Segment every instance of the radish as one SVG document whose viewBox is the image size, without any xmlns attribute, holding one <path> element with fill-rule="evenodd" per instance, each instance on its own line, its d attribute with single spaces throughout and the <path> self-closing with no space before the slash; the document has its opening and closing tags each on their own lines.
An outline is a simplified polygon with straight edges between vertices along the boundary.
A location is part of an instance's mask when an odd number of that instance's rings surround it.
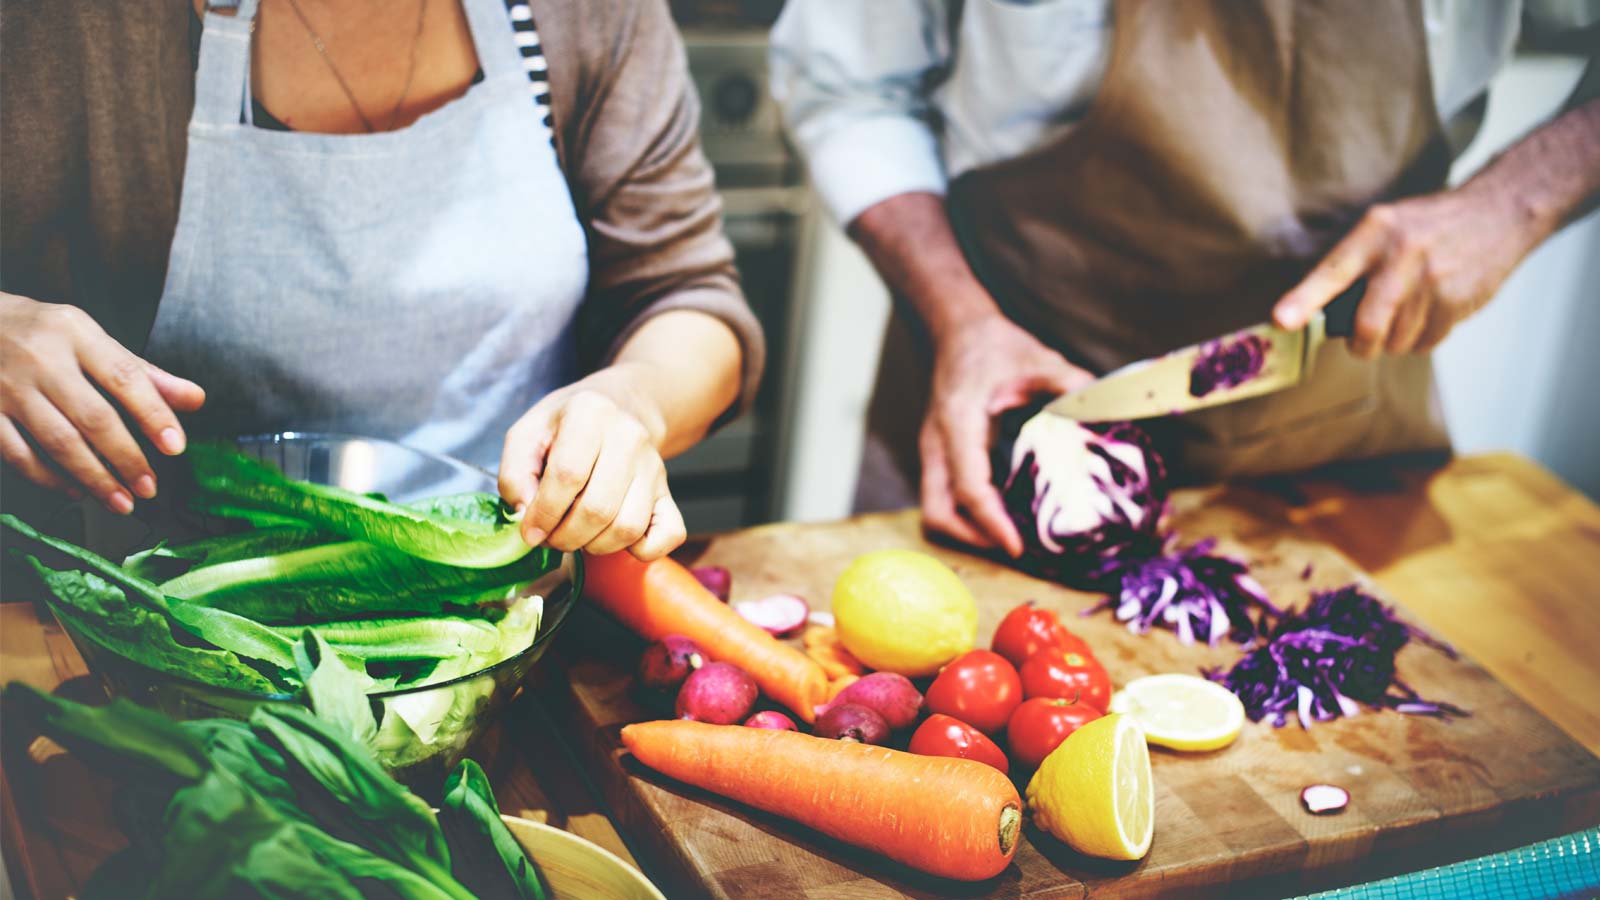
<svg viewBox="0 0 1600 900">
<path fill-rule="evenodd" d="M 704 653 L 696 642 L 682 635 L 668 635 L 646 648 L 639 660 L 638 677 L 641 684 L 647 688 L 668 691 L 678 688 L 693 672 L 701 667 L 706 661 Z"/>
<path fill-rule="evenodd" d="M 764 710 L 751 716 L 743 723 L 747 727 L 774 730 L 798 731 L 797 725 L 787 716 L 774 710 Z"/>
<path fill-rule="evenodd" d="M 728 725 L 737 724 L 749 716 L 759 696 L 759 690 L 754 680 L 743 670 L 729 663 L 711 661 L 688 676 L 678 694 L 675 709 L 678 718 L 713 724 Z"/>
<path fill-rule="evenodd" d="M 811 611 L 808 617 L 808 623 L 829 628 L 836 627 L 836 620 L 834 615 L 831 611 L 823 610 Z"/>
<path fill-rule="evenodd" d="M 916 723 L 923 706 L 924 698 L 906 676 L 887 672 L 874 672 L 858 679 L 844 688 L 828 703 L 818 707 L 819 714 L 827 712 L 830 708 L 847 704 L 856 704 L 874 711 L 882 717 L 890 729 L 897 731 Z"/>
<path fill-rule="evenodd" d="M 731 573 L 727 568 L 719 566 L 692 567 L 691 573 L 697 580 L 721 601 L 727 602 L 731 594 Z"/>
<path fill-rule="evenodd" d="M 775 594 L 761 600 L 740 602 L 732 604 L 734 610 L 744 618 L 776 636 L 789 634 L 806 624 L 810 607 L 803 598 L 792 594 Z"/>
<path fill-rule="evenodd" d="M 873 710 L 856 704 L 845 703 L 833 705 L 817 717 L 814 730 L 815 736 L 867 744 L 884 745 L 891 734 L 888 725 L 882 716 Z"/>
</svg>

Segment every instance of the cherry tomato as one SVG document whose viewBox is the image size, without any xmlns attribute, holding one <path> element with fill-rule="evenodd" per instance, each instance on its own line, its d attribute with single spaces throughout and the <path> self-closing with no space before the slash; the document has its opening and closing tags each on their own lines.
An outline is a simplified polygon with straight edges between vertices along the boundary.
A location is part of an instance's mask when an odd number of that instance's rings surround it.
<svg viewBox="0 0 1600 900">
<path fill-rule="evenodd" d="M 1011 756 L 1022 766 L 1030 769 L 1035 768 L 1072 733 L 1085 724 L 1101 717 L 1102 712 L 1084 703 L 1055 698 L 1039 697 L 1024 701 L 1012 715 L 1007 728 L 1007 738 Z"/>
<path fill-rule="evenodd" d="M 987 650 L 972 650 L 947 664 L 932 683 L 926 694 L 926 707 L 931 712 L 952 716 L 988 734 L 999 733 L 1005 726 L 1011 713 L 1023 699 L 1022 684 L 1017 670 L 1000 655 Z"/>
<path fill-rule="evenodd" d="M 971 759 L 993 767 L 1004 773 L 1008 772 L 1009 764 L 1006 756 L 994 742 L 971 725 L 944 714 L 933 714 L 924 721 L 912 735 L 907 749 L 913 754 Z"/>
<path fill-rule="evenodd" d="M 1109 706 L 1111 691 L 1110 678 L 1103 666 L 1091 656 L 1086 656 L 1073 651 L 1044 651 L 1036 654 L 1020 669 L 1024 695 L 1028 698 L 1045 697 L 1070 700 L 1077 698 L 1104 713 Z"/>
<path fill-rule="evenodd" d="M 1038 608 L 1033 601 L 1028 601 L 1009 612 L 997 628 L 991 648 L 1019 668 L 1030 658 L 1042 649 L 1056 649 L 1076 652 L 1084 656 L 1092 656 L 1092 652 L 1085 642 L 1062 625 L 1054 611 Z"/>
</svg>

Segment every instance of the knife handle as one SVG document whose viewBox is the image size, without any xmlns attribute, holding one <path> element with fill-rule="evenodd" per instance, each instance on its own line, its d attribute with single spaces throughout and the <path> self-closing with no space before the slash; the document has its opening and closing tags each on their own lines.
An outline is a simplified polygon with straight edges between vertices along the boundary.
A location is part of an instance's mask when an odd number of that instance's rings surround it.
<svg viewBox="0 0 1600 900">
<path fill-rule="evenodd" d="M 1329 338 L 1347 338 L 1353 336 L 1357 309 L 1366 292 L 1367 284 L 1366 277 L 1358 279 L 1335 298 L 1323 309 L 1325 335 Z"/>
</svg>

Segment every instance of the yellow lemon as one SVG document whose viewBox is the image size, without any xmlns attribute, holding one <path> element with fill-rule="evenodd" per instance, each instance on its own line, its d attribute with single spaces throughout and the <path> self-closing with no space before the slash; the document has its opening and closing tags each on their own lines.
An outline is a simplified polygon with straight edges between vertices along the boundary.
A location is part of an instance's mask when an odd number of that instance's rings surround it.
<svg viewBox="0 0 1600 900">
<path fill-rule="evenodd" d="M 975 646 L 978 620 L 977 603 L 969 590 L 949 567 L 928 554 L 907 550 L 887 550 L 868 553 L 856 558 L 837 579 L 832 596 L 832 608 L 840 641 L 848 651 L 869 668 L 915 677 L 932 674 L 946 663 Z"/>
<path fill-rule="evenodd" d="M 1154 826 L 1154 794 L 1147 742 L 1138 725 L 1128 716 L 1112 714 L 1084 725 L 1047 756 L 1028 784 L 1026 796 L 1036 824 L 1081 853 L 1109 859 L 1130 860 L 1145 857 L 1151 845 Z"/>
<path fill-rule="evenodd" d="M 1150 743 L 1182 751 L 1206 751 L 1218 749 L 1232 743 L 1242 730 L 1246 717 L 1243 705 L 1233 693 L 1221 685 L 1194 675 L 1176 673 L 1147 676 L 1130 681 L 1113 697 L 1110 706 L 1112 712 L 1125 714 L 1137 721 Z"/>
</svg>

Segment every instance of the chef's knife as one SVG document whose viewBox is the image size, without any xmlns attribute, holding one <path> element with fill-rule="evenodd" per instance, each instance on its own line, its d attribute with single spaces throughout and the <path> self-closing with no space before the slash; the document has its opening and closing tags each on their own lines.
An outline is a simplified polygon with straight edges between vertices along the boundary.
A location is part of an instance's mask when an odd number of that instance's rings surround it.
<svg viewBox="0 0 1600 900">
<path fill-rule="evenodd" d="M 1269 322 L 1149 359 L 1128 364 L 1105 375 L 1079 391 L 1059 397 L 1044 408 L 1048 412 L 1084 422 L 1132 420 L 1182 413 L 1292 388 L 1308 376 L 1320 347 L 1327 338 L 1348 338 L 1353 332 L 1356 310 L 1366 290 L 1366 279 L 1359 279 L 1297 331 L 1286 331 Z M 1258 371 L 1236 384 L 1223 384 L 1207 390 L 1205 383 L 1192 387 L 1191 378 L 1198 364 L 1243 342 L 1261 345 L 1264 357 Z"/>
</svg>

